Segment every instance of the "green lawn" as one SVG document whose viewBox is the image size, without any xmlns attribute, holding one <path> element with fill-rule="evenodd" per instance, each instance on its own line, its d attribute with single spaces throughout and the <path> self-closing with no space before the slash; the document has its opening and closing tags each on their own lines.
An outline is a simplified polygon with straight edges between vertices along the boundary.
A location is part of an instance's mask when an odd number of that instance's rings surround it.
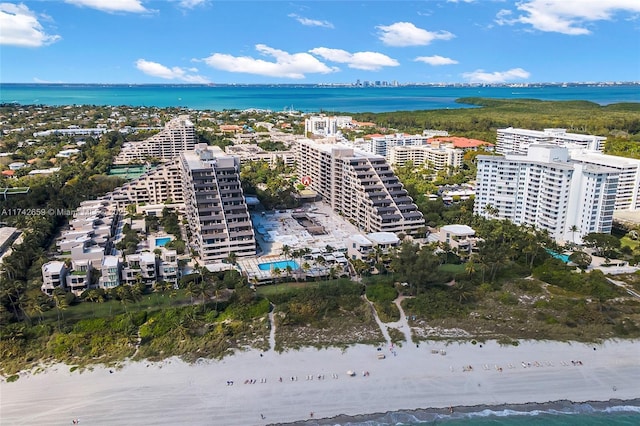
<svg viewBox="0 0 640 426">
<path fill-rule="evenodd" d="M 268 297 L 270 295 L 275 294 L 286 291 L 292 289 L 316 287 L 323 282 L 321 281 L 317 282 L 294 282 L 274 284 L 256 286 L 256 290 L 259 295 Z"/>
<path fill-rule="evenodd" d="M 621 247 L 628 246 L 633 250 L 634 250 L 640 246 L 640 240 L 633 240 L 630 238 L 626 236 L 625 236 L 621 238 Z"/>
<path fill-rule="evenodd" d="M 461 274 L 465 272 L 465 264 L 443 264 L 438 267 L 440 271 L 453 273 L 454 274 Z"/>
<path fill-rule="evenodd" d="M 169 297 L 169 294 L 152 293 L 143 295 L 139 302 L 131 303 L 127 303 L 125 312 L 125 307 L 120 301 L 114 300 L 108 300 L 103 303 L 87 302 L 82 302 L 62 310 L 61 313 L 67 323 L 73 323 L 86 318 L 96 318 L 109 317 L 124 313 L 127 311 L 132 313 L 144 310 L 153 310 L 166 308 L 170 306 L 175 306 L 187 304 L 191 302 L 191 298 L 185 294 L 185 290 L 177 290 L 175 297 Z M 53 308 L 42 315 L 45 322 L 56 322 L 58 314 L 57 309 Z M 33 321 L 37 321 L 36 317 Z"/>
</svg>

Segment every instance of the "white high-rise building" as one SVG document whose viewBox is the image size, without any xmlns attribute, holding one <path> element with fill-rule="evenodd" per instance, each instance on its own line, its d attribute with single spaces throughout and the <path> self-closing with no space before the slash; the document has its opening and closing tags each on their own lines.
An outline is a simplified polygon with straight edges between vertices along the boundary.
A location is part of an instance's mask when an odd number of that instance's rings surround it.
<svg viewBox="0 0 640 426">
<path fill-rule="evenodd" d="M 508 154 L 504 156 L 478 156 L 478 169 L 474 213 L 486 217 L 501 219 L 508 219 L 515 223 L 533 225 L 539 229 L 547 230 L 552 238 L 558 241 L 580 242 L 582 236 L 592 232 L 607 233 L 611 231 L 614 207 L 619 176 L 619 171 L 608 167 L 577 162 L 571 159 L 567 148 L 553 145 L 531 145 L 526 155 L 518 154 Z"/>
<path fill-rule="evenodd" d="M 437 171 L 444 170 L 448 167 L 458 168 L 462 166 L 464 153 L 463 150 L 453 148 L 452 146 L 441 145 L 437 146 L 427 145 L 419 145 L 415 146 L 395 146 L 390 149 L 388 153 L 388 161 L 393 166 L 403 166 L 407 161 L 411 161 L 414 166 L 420 166 L 424 164 L 428 164 L 430 169 Z"/>
<path fill-rule="evenodd" d="M 387 232 L 415 234 L 424 226 L 423 216 L 399 180 L 383 157 L 342 145 L 316 142 L 309 140 L 301 140 L 298 145 L 297 162 L 299 177 L 310 177 L 310 187 L 318 193 L 333 209 L 360 228 L 368 232 Z"/>
<path fill-rule="evenodd" d="M 535 144 L 541 144 L 563 146 L 575 145 L 595 151 L 601 151 L 606 140 L 606 137 L 571 133 L 567 133 L 566 129 L 554 128 L 549 128 L 542 131 L 515 128 L 509 127 L 510 128 L 497 129 L 497 141 L 495 149 L 497 153 L 502 154 L 512 153 L 515 154 L 526 154 L 530 145 Z"/>
<path fill-rule="evenodd" d="M 348 116 L 329 116 L 322 115 L 318 116 L 312 116 L 306 119 L 305 120 L 305 135 L 310 134 L 321 136 L 336 136 L 341 128 L 350 125 L 352 121 L 352 117 Z"/>
<path fill-rule="evenodd" d="M 574 161 L 581 163 L 599 166 L 605 166 L 619 171 L 619 179 L 616 196 L 615 210 L 640 210 L 640 160 L 604 154 L 584 149 L 574 148 L 569 150 L 570 158 Z"/>
<path fill-rule="evenodd" d="M 425 135 L 411 135 L 400 133 L 376 136 L 371 137 L 369 151 L 377 155 L 380 155 L 387 158 L 392 147 L 401 146 L 416 146 L 427 145 L 429 137 Z"/>
<path fill-rule="evenodd" d="M 157 134 L 143 141 L 129 142 L 124 144 L 121 151 L 116 157 L 114 161 L 115 164 L 128 164 L 134 162 L 146 161 L 150 159 L 171 160 L 177 158 L 182 151 L 186 151 L 193 150 L 196 143 L 195 129 L 194 124 L 190 121 L 189 116 L 184 115 L 173 119 L 166 124 L 164 129 Z"/>
</svg>

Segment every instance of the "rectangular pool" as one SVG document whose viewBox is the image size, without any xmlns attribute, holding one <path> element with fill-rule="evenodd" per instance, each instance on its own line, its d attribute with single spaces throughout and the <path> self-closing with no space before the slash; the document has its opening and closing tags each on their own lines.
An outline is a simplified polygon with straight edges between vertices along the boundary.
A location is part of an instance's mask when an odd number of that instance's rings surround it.
<svg viewBox="0 0 640 426">
<path fill-rule="evenodd" d="M 263 263 L 258 264 L 259 269 L 263 271 L 269 271 L 277 268 L 282 271 L 286 270 L 288 266 L 293 270 L 299 269 L 299 266 L 297 262 L 290 260 L 282 261 Z"/>
<path fill-rule="evenodd" d="M 157 247 L 164 246 L 173 238 L 169 237 L 164 237 L 160 238 L 156 238 L 155 241 L 155 246 Z"/>
</svg>

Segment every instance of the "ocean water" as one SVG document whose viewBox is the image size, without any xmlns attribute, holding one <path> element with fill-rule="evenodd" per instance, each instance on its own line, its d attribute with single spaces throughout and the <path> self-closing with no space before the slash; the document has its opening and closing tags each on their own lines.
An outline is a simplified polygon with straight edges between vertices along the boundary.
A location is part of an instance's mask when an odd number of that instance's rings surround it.
<svg viewBox="0 0 640 426">
<path fill-rule="evenodd" d="M 200 110 L 246 109 L 251 108 L 279 111 L 292 109 L 303 112 L 333 111 L 338 112 L 378 112 L 467 108 L 471 106 L 455 103 L 456 99 L 464 97 L 482 97 L 508 99 L 523 98 L 546 100 L 587 100 L 603 105 L 622 102 L 640 102 L 640 85 L 592 86 L 583 85 L 563 87 L 559 86 L 524 87 L 440 87 L 418 86 L 382 87 L 334 87 L 302 85 L 206 86 L 195 85 L 100 85 L 27 84 L 0 84 L 0 103 L 56 105 L 114 105 L 172 107 L 183 107 Z"/>
<path fill-rule="evenodd" d="M 636 400 L 626 402 L 618 401 L 612 404 L 603 402 L 581 403 L 560 402 L 543 404 L 527 404 L 505 408 L 477 407 L 460 407 L 451 414 L 446 410 L 418 410 L 407 412 L 392 412 L 375 415 L 365 415 L 352 418 L 340 418 L 319 421 L 319 424 L 338 426 L 423 426 L 431 425 L 462 426 L 575 426 L 635 426 L 640 425 L 640 401 Z"/>
</svg>

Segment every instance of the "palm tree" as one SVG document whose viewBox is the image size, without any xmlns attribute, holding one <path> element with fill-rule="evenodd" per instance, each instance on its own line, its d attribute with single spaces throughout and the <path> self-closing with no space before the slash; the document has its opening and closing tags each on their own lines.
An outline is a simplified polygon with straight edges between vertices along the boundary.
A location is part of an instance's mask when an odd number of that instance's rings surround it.
<svg viewBox="0 0 640 426">
<path fill-rule="evenodd" d="M 579 229 L 576 225 L 572 225 L 569 230 L 572 234 L 572 241 L 574 245 L 575 243 L 575 233 L 579 231 Z"/>
<path fill-rule="evenodd" d="M 287 265 L 285 269 L 287 278 L 288 280 L 291 276 L 291 272 L 292 274 L 293 268 L 290 266 L 292 265 Z"/>
<path fill-rule="evenodd" d="M 307 277 L 306 273 L 311 269 L 309 268 L 311 268 L 308 262 L 304 262 L 301 266 L 301 268 L 303 271 L 305 275 L 305 281 Z"/>
<path fill-rule="evenodd" d="M 229 252 L 226 259 L 229 264 L 234 265 L 235 265 L 237 260 L 237 256 L 235 252 Z"/>
<path fill-rule="evenodd" d="M 129 218 L 129 225 L 132 225 L 133 218 L 136 216 L 137 210 L 137 205 L 135 204 L 130 204 L 126 206 L 126 209 L 127 213 L 125 217 Z"/>
<path fill-rule="evenodd" d="M 173 284 L 170 282 L 162 280 L 155 283 L 154 287 L 154 291 L 160 293 L 162 297 L 163 305 L 165 302 L 165 294 L 173 289 Z"/>
<path fill-rule="evenodd" d="M 57 314 L 58 330 L 62 329 L 60 326 L 61 316 L 64 321 L 63 311 L 67 309 L 68 305 L 66 298 L 66 292 L 61 289 L 55 289 L 52 295 L 52 298 L 55 304 L 57 310 Z"/>
<path fill-rule="evenodd" d="M 489 217 L 490 218 L 494 218 L 499 214 L 500 210 L 496 207 L 495 207 L 490 204 L 486 204 L 483 210 Z"/>
<path fill-rule="evenodd" d="M 281 269 L 277 267 L 275 267 L 272 271 L 272 273 L 275 278 L 275 283 L 277 283 L 279 276 L 280 278 L 281 273 Z"/>
<path fill-rule="evenodd" d="M 291 254 L 291 247 L 287 245 L 283 245 L 281 251 L 283 257 L 288 258 Z"/>
<path fill-rule="evenodd" d="M 41 298 L 40 299 L 41 291 L 40 294 L 33 293 L 29 293 L 29 298 L 28 296 L 26 308 L 32 312 L 37 314 L 39 318 L 39 323 L 42 323 L 43 319 L 43 314 L 45 310 Z"/>
<path fill-rule="evenodd" d="M 473 254 L 469 259 L 465 265 L 465 272 L 469 275 L 467 276 L 471 276 L 477 272 L 476 261 L 477 257 Z"/>
<path fill-rule="evenodd" d="M 132 287 L 127 285 L 121 285 L 116 288 L 116 294 L 118 298 L 122 304 L 125 310 L 125 313 L 129 314 L 128 307 L 127 309 L 127 304 L 134 301 L 134 296 L 132 291 Z"/>
<path fill-rule="evenodd" d="M 206 307 L 206 300 L 210 295 L 213 289 L 211 281 L 203 279 L 197 283 L 193 282 L 189 283 L 187 287 L 187 293 L 192 297 L 201 298 L 202 302 L 203 313 Z"/>
<path fill-rule="evenodd" d="M 220 280 L 214 278 L 212 285 L 215 299 L 215 308 L 216 312 L 218 311 L 219 293 L 219 292 L 223 287 L 223 283 L 219 281 Z"/>
<path fill-rule="evenodd" d="M 457 281 L 451 289 L 456 297 L 457 296 L 459 303 L 463 303 L 471 297 L 472 293 L 471 289 L 468 283 L 464 281 Z"/>
</svg>

